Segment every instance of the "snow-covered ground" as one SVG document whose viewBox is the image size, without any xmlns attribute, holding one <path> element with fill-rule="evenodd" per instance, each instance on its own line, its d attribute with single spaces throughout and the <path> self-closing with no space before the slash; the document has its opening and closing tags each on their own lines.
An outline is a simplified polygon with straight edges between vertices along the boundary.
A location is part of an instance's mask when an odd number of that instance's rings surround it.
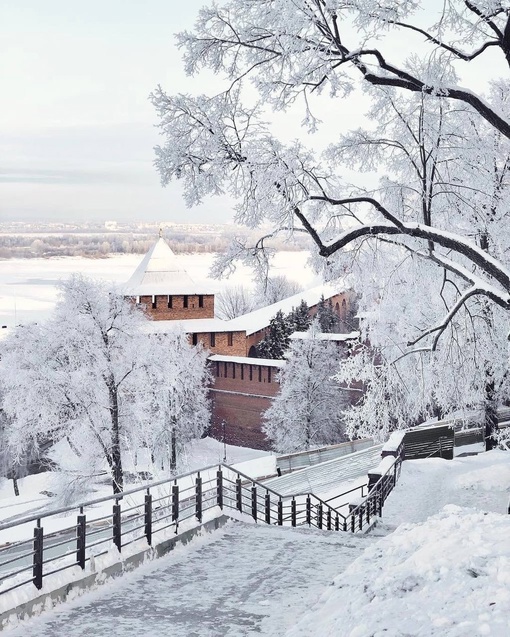
<svg viewBox="0 0 510 637">
<path fill-rule="evenodd" d="M 226 445 L 212 438 L 206 438 L 191 442 L 180 464 L 181 473 L 197 470 L 204 467 L 220 463 L 226 455 L 225 463 L 233 466 L 254 479 L 276 474 L 276 456 L 272 453 L 248 448 Z M 19 480 L 20 497 L 14 495 L 12 481 L 0 477 L 0 521 L 5 522 L 55 509 L 62 504 L 53 494 L 58 495 L 62 482 L 57 474 L 45 472 L 35 475 L 28 476 Z M 97 483 L 81 500 L 92 500 L 111 495 L 111 485 L 107 483 Z M 69 516 L 56 516 L 46 521 L 47 532 L 69 527 Z M 0 532 L 0 544 L 18 539 L 19 529 L 16 528 Z M 97 506 L 94 510 L 95 515 L 99 516 L 103 510 L 108 513 L 111 507 L 111 501 Z M 136 484 L 126 484 L 126 490 L 136 487 Z M 30 525 L 29 534 L 33 525 Z M 164 475 L 157 478 L 163 479 Z"/>
<path fill-rule="evenodd" d="M 289 637 L 307 637 L 311 635 L 357 637 L 472 637 L 479 635 L 507 637 L 510 633 L 510 516 L 506 514 L 510 488 L 510 453 L 501 450 L 450 461 L 437 459 L 404 462 L 401 480 L 387 502 L 383 513 L 384 522 L 374 533 L 387 535 L 366 549 L 361 556 L 335 578 L 333 584 L 318 602 L 289 633 Z"/>
<path fill-rule="evenodd" d="M 69 277 L 73 273 L 78 272 L 95 279 L 121 284 L 126 282 L 139 264 L 144 255 L 114 255 L 104 259 L 90 259 L 78 257 L 69 257 L 42 259 L 13 259 L 1 261 L 0 274 L 0 326 L 5 325 L 11 327 L 16 324 L 40 320 L 48 317 L 54 307 L 57 296 L 57 286 L 58 282 Z M 239 284 L 251 285 L 253 274 L 248 268 L 241 265 L 229 279 L 220 281 L 209 279 L 209 271 L 214 258 L 214 254 L 184 254 L 179 256 L 183 266 L 197 284 L 206 284 L 213 293 L 226 285 Z M 306 289 L 321 282 L 306 265 L 308 252 L 279 252 L 274 257 L 272 275 L 286 275 L 289 279 L 297 281 Z"/>
<path fill-rule="evenodd" d="M 451 460 L 431 459 L 404 462 L 400 482 L 385 504 L 384 521 L 370 535 L 359 537 L 333 533 L 232 523 L 218 532 L 200 538 L 160 560 L 27 623 L 11 632 L 12 637 L 36 635 L 40 637 L 100 635 L 203 636 L 286 635 L 290 637 L 472 637 L 478 635 L 506 636 L 510 635 L 510 517 L 506 513 L 510 482 L 510 454 L 494 450 L 487 454 Z"/>
</svg>

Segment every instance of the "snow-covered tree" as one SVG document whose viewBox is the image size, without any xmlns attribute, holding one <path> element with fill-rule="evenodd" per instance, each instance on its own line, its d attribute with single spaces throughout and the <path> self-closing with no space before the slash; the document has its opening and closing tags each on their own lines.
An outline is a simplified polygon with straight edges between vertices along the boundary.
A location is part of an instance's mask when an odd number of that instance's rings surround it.
<svg viewBox="0 0 510 637">
<path fill-rule="evenodd" d="M 158 364 L 147 370 L 151 386 L 158 389 L 150 394 L 151 403 L 148 410 L 153 414 L 153 419 L 148 427 L 140 427 L 140 443 L 152 451 L 152 455 L 156 464 L 156 469 L 175 471 L 177 467 L 177 462 L 188 442 L 203 436 L 209 425 L 210 419 L 210 406 L 208 397 L 211 375 L 207 365 L 207 353 L 200 344 L 194 347 L 190 346 L 188 338 L 182 331 L 175 331 L 158 337 L 157 347 L 160 351 L 167 352 L 169 356 L 163 356 Z"/>
<path fill-rule="evenodd" d="M 317 308 L 317 318 L 320 328 L 323 333 L 332 333 L 337 331 L 339 326 L 339 318 L 333 308 L 332 301 L 331 299 L 325 300 L 324 295 L 322 295 Z"/>
<path fill-rule="evenodd" d="M 436 248 L 433 241 L 428 244 L 428 255 L 417 253 L 411 245 L 402 246 L 396 241 L 379 240 L 370 252 L 359 250 L 352 268 L 356 288 L 365 291 L 363 302 L 368 310 L 372 299 L 377 298 L 378 311 L 370 313 L 364 324 L 364 335 L 377 350 L 378 365 L 372 367 L 361 359 L 349 362 L 346 368 L 366 380 L 365 402 L 371 408 L 354 410 L 366 435 L 383 435 L 390 423 L 378 412 L 388 406 L 391 400 L 374 410 L 370 395 L 412 393 L 412 396 L 400 397 L 398 408 L 393 404 L 393 427 L 462 408 L 484 410 L 487 432 L 494 429 L 496 419 L 495 405 L 506 389 L 506 354 L 501 342 L 501 321 L 496 319 L 484 299 L 471 298 L 459 314 L 441 330 L 441 352 L 434 344 L 432 353 L 417 347 L 412 360 L 405 360 L 406 343 L 420 342 L 420 336 L 442 311 L 454 307 L 462 294 L 453 275 L 444 270 L 422 263 L 424 257 L 433 262 Z M 385 205 L 391 205 L 405 220 L 414 220 L 425 225 L 449 223 L 472 234 L 483 250 L 501 255 L 501 223 L 508 215 L 498 202 L 507 188 L 509 147 L 505 151 L 499 133 L 491 143 L 492 151 L 476 141 L 482 134 L 483 125 L 473 120 L 471 114 L 458 108 L 450 108 L 446 100 L 427 96 L 398 96 L 394 90 L 378 91 L 374 103 L 371 128 L 357 131 L 341 139 L 332 151 L 363 171 L 383 161 L 385 155 L 391 155 L 390 175 L 381 181 L 380 196 Z M 483 160 L 468 164 L 458 158 L 467 159 L 466 144 L 477 148 L 474 158 L 484 153 Z M 466 140 L 464 130 L 473 130 L 476 139 Z M 374 252 L 377 256 L 377 278 L 373 278 Z M 400 385 L 397 391 L 393 383 L 399 378 Z M 473 205 L 477 198 L 480 202 L 480 210 Z M 480 372 L 485 369 L 485 383 Z M 476 361 L 469 361 L 474 353 Z"/>
<path fill-rule="evenodd" d="M 286 364 L 279 374 L 280 389 L 271 406 L 265 413 L 263 430 L 277 452 L 287 453 L 339 442 L 343 440 L 343 417 L 346 406 L 345 394 L 333 377 L 338 368 L 340 356 L 337 346 L 333 342 L 321 340 L 321 334 L 317 321 L 314 321 L 303 339 L 297 339 L 292 342 L 286 356 Z"/>
<path fill-rule="evenodd" d="M 510 303 L 510 275 L 508 268 L 510 233 L 500 213 L 507 198 L 507 144 L 510 139 L 510 116 L 503 102 L 509 93 L 508 70 L 510 63 L 510 10 L 506 3 L 483 0 L 452 0 L 439 6 L 421 2 L 310 0 L 231 0 L 201 11 L 194 31 L 179 34 L 179 45 L 184 49 L 186 70 L 192 75 L 207 67 L 226 78 L 225 91 L 213 97 L 168 96 L 159 87 L 153 96 L 166 144 L 157 150 L 159 168 L 164 185 L 174 178 L 182 179 L 189 206 L 212 194 L 227 192 L 237 200 L 236 220 L 251 227 L 270 225 L 267 236 L 299 230 L 309 233 L 328 273 L 344 270 L 339 255 L 348 248 L 349 256 L 366 252 L 365 265 L 373 252 L 373 278 L 385 275 L 381 264 L 389 252 L 373 249 L 383 243 L 398 253 L 398 260 L 387 260 L 388 286 L 393 282 L 390 267 L 399 270 L 403 254 L 412 254 L 414 260 L 425 259 L 439 267 L 431 282 L 432 304 L 415 280 L 400 279 L 414 292 L 414 315 L 420 318 L 402 349 L 415 351 L 414 364 L 420 366 L 424 355 L 435 358 L 438 348 L 450 349 L 446 337 L 453 322 L 455 331 L 473 316 L 483 316 L 477 324 L 493 322 L 494 344 L 507 332 Z M 267 117 L 267 106 L 282 110 L 304 107 L 304 126 L 312 131 L 325 129 L 332 138 L 338 126 L 338 109 L 325 106 L 324 101 L 353 99 L 359 86 L 367 88 L 366 97 L 375 106 L 379 95 L 400 97 L 414 94 L 423 105 L 418 142 L 410 155 L 421 173 L 421 189 L 401 202 L 402 189 L 391 190 L 392 170 L 410 150 L 407 142 L 400 147 L 384 142 L 375 167 L 387 175 L 373 191 L 341 179 L 348 161 L 336 144 L 322 158 L 299 141 L 288 143 L 276 138 Z M 264 239 L 253 245 L 238 243 L 226 258 L 241 257 L 249 264 L 263 263 Z M 489 88 L 486 95 L 460 85 L 471 82 L 470 69 L 474 60 L 486 60 L 485 75 Z M 488 403 L 494 404 L 493 384 L 502 386 L 502 378 L 491 378 L 492 371 L 484 362 Z M 437 128 L 437 114 L 447 106 L 449 121 L 459 121 L 458 130 Z M 243 83 L 249 80 L 260 96 L 260 103 L 245 105 Z M 489 341 L 471 338 L 469 331 L 463 333 L 463 342 L 474 351 L 483 351 Z M 450 202 L 431 212 L 427 206 L 436 196 Z M 385 120 L 381 140 L 395 140 L 389 133 L 390 122 Z M 499 352 L 494 368 L 502 369 L 507 349 Z M 432 285 L 444 278 L 449 295 L 443 303 L 444 287 Z M 469 220 L 475 217 L 481 222 L 474 233 Z M 500 229 L 487 236 L 481 225 Z M 439 133 L 439 144 L 431 145 L 434 133 Z M 427 145 L 432 154 L 420 156 Z M 461 366 L 462 347 L 457 350 Z M 372 312 L 379 298 L 367 309 Z"/>
<path fill-rule="evenodd" d="M 249 312 L 254 308 L 253 293 L 240 284 L 235 286 L 228 286 L 215 295 L 215 312 L 218 317 L 223 320 L 229 320 L 245 314 Z"/>
<path fill-rule="evenodd" d="M 75 466 L 93 476 L 107 469 L 111 476 L 114 493 L 120 492 L 124 484 L 124 458 L 127 450 L 137 449 L 143 431 L 145 440 L 152 442 L 151 452 L 160 441 L 154 432 L 174 426 L 176 415 L 193 429 L 197 428 L 188 408 L 181 411 L 170 403 L 185 402 L 196 389 L 198 412 L 203 414 L 204 359 L 196 352 L 197 365 L 202 366 L 202 375 L 192 376 L 188 386 L 185 379 L 190 371 L 191 346 L 185 346 L 182 337 L 162 337 L 158 340 L 143 331 L 149 320 L 135 305 L 108 290 L 105 286 L 76 275 L 61 285 L 61 296 L 52 318 L 47 322 L 18 328 L 3 344 L 0 366 L 0 383 L 3 392 L 2 405 L 9 419 L 6 435 L 10 458 L 21 462 L 28 448 L 38 449 L 49 441 L 57 444 L 57 454 L 68 469 Z M 170 359 L 176 363 L 171 371 Z M 159 408 L 163 402 L 165 410 Z"/>
<path fill-rule="evenodd" d="M 309 309 L 308 305 L 304 299 L 303 299 L 297 307 L 292 309 L 288 316 L 288 320 L 291 325 L 293 331 L 303 332 L 308 330 L 311 324 L 312 320 L 310 316 Z"/>
<path fill-rule="evenodd" d="M 271 277 L 263 277 L 257 281 L 254 297 L 255 297 L 254 307 L 262 307 L 276 303 L 284 299 L 294 295 L 302 291 L 302 287 L 296 282 L 283 275 L 278 275 Z"/>
<path fill-rule="evenodd" d="M 270 321 L 265 337 L 257 346 L 257 353 L 259 357 L 270 359 L 279 359 L 283 358 L 285 352 L 289 346 L 290 336 L 294 329 L 288 319 L 280 309 Z"/>
</svg>

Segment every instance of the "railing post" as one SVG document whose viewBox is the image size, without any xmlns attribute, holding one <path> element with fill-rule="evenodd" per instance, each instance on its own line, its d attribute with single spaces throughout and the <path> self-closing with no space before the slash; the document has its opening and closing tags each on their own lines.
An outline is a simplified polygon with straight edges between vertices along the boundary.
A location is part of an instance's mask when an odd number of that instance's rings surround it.
<svg viewBox="0 0 510 637">
<path fill-rule="evenodd" d="M 152 544 L 152 495 L 148 489 L 145 496 L 144 511 L 144 530 L 148 545 L 151 546 Z"/>
<path fill-rule="evenodd" d="M 311 527 L 311 499 L 310 495 L 307 495 L 306 502 L 306 524 Z"/>
<path fill-rule="evenodd" d="M 236 500 L 237 510 L 241 513 L 243 509 L 242 496 L 242 482 L 240 477 L 239 476 L 236 480 Z"/>
<path fill-rule="evenodd" d="M 221 510 L 222 508 L 223 510 L 223 476 L 221 468 L 219 468 L 217 472 L 217 506 L 219 506 Z"/>
<path fill-rule="evenodd" d="M 317 525 L 319 529 L 323 529 L 323 506 L 321 502 L 317 507 Z"/>
<path fill-rule="evenodd" d="M 195 505 L 196 513 L 196 517 L 199 522 L 203 521 L 202 520 L 202 479 L 199 472 L 196 479 L 196 507 Z"/>
<path fill-rule="evenodd" d="M 355 515 L 353 514 L 351 514 L 351 532 L 354 533 L 355 533 Z"/>
<path fill-rule="evenodd" d="M 381 485 L 378 489 L 377 495 L 378 505 L 378 517 L 382 517 L 383 500 L 382 493 L 382 483 Z"/>
<path fill-rule="evenodd" d="M 83 569 L 85 569 L 85 557 L 86 535 L 86 517 L 83 513 L 83 507 L 80 507 L 80 513 L 77 517 L 76 537 L 77 541 L 77 547 L 76 556 L 77 564 Z"/>
<path fill-rule="evenodd" d="M 38 590 L 42 589 L 43 571 L 43 529 L 40 525 L 40 519 L 37 520 L 37 525 L 34 529 L 34 537 L 33 548 L 34 552 L 33 559 L 33 583 Z"/>
<path fill-rule="evenodd" d="M 369 499 L 366 503 L 366 521 L 368 525 L 370 522 L 370 501 Z"/>
<path fill-rule="evenodd" d="M 327 530 L 330 531 L 332 530 L 332 520 L 331 509 L 328 509 L 327 514 Z"/>
<path fill-rule="evenodd" d="M 122 547 L 121 524 L 121 507 L 117 498 L 113 507 L 113 513 L 112 517 L 113 527 L 113 542 L 117 548 L 120 553 Z"/>
<path fill-rule="evenodd" d="M 358 524 L 359 530 L 362 530 L 363 524 L 363 509 L 361 506 L 358 512 Z"/>
<path fill-rule="evenodd" d="M 265 498 L 265 521 L 267 524 L 271 524 L 271 519 L 270 498 L 270 493 L 266 491 Z"/>
<path fill-rule="evenodd" d="M 281 498 L 281 496 L 278 502 L 278 524 L 279 526 L 283 526 L 283 502 Z"/>
<path fill-rule="evenodd" d="M 179 516 L 179 487 L 176 481 L 172 487 L 172 521 L 177 523 Z"/>
<path fill-rule="evenodd" d="M 293 496 L 291 503 L 291 523 L 292 527 L 296 527 L 297 523 L 297 514 L 296 501 L 294 497 Z"/>
<path fill-rule="evenodd" d="M 256 485 L 252 485 L 251 492 L 251 502 L 252 516 L 255 521 L 257 521 L 257 490 Z"/>
<path fill-rule="evenodd" d="M 335 531 L 339 531 L 340 529 L 340 522 L 338 514 L 336 514 L 335 519 Z"/>
</svg>

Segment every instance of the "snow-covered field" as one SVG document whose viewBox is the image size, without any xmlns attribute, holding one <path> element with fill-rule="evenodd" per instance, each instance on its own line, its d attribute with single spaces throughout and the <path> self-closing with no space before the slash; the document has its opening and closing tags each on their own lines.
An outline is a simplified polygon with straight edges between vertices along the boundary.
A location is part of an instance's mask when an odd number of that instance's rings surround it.
<svg viewBox="0 0 510 637">
<path fill-rule="evenodd" d="M 120 284 L 126 282 L 142 259 L 144 255 L 116 255 L 103 259 L 91 259 L 76 257 L 70 257 L 43 259 L 15 259 L 0 261 L 0 326 L 6 325 L 10 327 L 20 323 L 40 320 L 47 317 L 51 312 L 56 300 L 58 282 L 69 277 L 72 273 L 79 272 L 92 278 Z M 220 290 L 223 286 L 233 284 L 251 285 L 253 275 L 247 267 L 241 267 L 228 279 L 218 281 L 209 279 L 209 271 L 214 258 L 214 254 L 185 254 L 179 256 L 185 269 L 197 283 L 207 283 L 212 292 Z M 297 281 L 304 287 L 312 287 L 320 282 L 307 265 L 308 252 L 279 252 L 274 257 L 272 275 L 284 275 L 293 280 Z"/>
</svg>

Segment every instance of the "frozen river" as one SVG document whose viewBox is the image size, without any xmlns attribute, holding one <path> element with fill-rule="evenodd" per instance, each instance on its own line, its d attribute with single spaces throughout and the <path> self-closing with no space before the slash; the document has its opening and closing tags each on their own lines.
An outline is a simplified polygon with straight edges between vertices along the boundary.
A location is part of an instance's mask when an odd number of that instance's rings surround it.
<svg viewBox="0 0 510 637">
<path fill-rule="evenodd" d="M 116 255 L 102 259 L 90 259 L 79 257 L 66 257 L 43 259 L 13 259 L 0 261 L 0 325 L 11 327 L 17 324 L 40 320 L 48 317 L 57 299 L 57 288 L 58 282 L 77 272 L 93 278 L 120 284 L 126 282 L 142 259 L 144 255 Z M 209 279 L 208 274 L 214 258 L 214 254 L 187 254 L 179 256 L 185 268 L 193 279 L 199 284 L 207 281 L 212 291 L 217 291 L 226 285 L 243 283 L 250 286 L 252 277 L 251 273 L 246 267 L 240 267 L 230 279 L 219 281 Z M 308 256 L 307 252 L 280 252 L 275 256 L 272 274 L 277 275 L 282 274 L 306 287 L 310 287 L 320 282 L 306 264 Z"/>
</svg>

